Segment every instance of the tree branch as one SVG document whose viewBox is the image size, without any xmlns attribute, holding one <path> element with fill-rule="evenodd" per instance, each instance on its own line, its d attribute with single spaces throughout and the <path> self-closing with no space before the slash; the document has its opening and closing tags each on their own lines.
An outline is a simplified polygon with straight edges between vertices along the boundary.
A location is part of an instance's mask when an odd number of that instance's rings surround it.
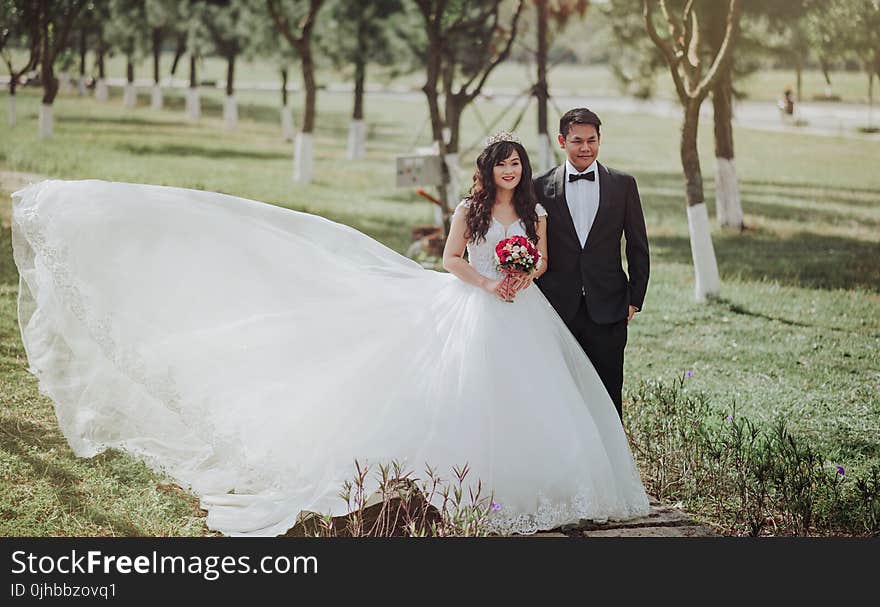
<svg viewBox="0 0 880 607">
<path fill-rule="evenodd" d="M 654 6 L 658 0 L 643 0 L 643 15 L 646 29 L 649 36 L 654 43 L 661 51 L 666 59 L 670 69 L 676 90 L 680 99 L 684 103 L 690 96 L 686 88 L 678 71 L 678 67 L 681 60 L 681 56 L 668 41 L 664 39 L 657 33 L 653 20 L 654 16 L 653 11 Z"/>
<path fill-rule="evenodd" d="M 470 102 L 479 94 L 492 71 L 509 56 L 513 43 L 517 36 L 519 21 L 524 4 L 522 0 L 518 0 L 514 14 L 511 19 L 511 29 L 504 48 L 490 63 L 484 71 L 482 76 L 478 84 L 474 90 L 467 94 L 467 101 Z M 461 90 L 464 91 L 475 79 L 476 74 Z"/>
</svg>

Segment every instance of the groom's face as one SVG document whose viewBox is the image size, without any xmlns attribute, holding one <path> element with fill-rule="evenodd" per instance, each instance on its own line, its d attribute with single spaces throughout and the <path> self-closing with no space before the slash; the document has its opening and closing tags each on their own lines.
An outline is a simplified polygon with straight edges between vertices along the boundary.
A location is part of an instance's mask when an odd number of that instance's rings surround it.
<svg viewBox="0 0 880 607">
<path fill-rule="evenodd" d="M 572 124 L 566 137 L 559 133 L 558 140 L 560 147 L 565 151 L 570 162 L 579 172 L 584 170 L 592 164 L 597 157 L 600 143 L 600 136 L 595 126 L 591 124 Z"/>
</svg>

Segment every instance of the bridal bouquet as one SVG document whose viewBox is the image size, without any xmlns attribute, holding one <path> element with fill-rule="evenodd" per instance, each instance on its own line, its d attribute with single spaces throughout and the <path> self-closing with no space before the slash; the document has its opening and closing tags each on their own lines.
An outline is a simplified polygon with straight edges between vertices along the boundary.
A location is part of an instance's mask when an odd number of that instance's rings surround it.
<svg viewBox="0 0 880 607">
<path fill-rule="evenodd" d="M 495 246 L 495 266 L 497 270 L 506 274 L 504 281 L 508 282 L 513 274 L 528 274 L 535 270 L 541 258 L 540 252 L 526 237 L 517 235 L 502 240 Z"/>
</svg>

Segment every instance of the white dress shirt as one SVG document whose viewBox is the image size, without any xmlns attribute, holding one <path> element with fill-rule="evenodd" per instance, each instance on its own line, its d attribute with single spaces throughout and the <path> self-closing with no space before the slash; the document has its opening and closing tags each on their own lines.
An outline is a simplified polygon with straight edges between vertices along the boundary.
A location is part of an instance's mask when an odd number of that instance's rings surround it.
<svg viewBox="0 0 880 607">
<path fill-rule="evenodd" d="M 564 183 L 566 200 L 581 246 L 584 246 L 598 210 L 600 193 L 599 186 L 598 164 L 595 159 L 584 171 L 578 172 L 568 159 L 566 161 L 566 174 Z M 568 182 L 568 175 L 586 173 L 591 171 L 595 172 L 595 181 L 590 181 L 583 179 L 573 182 Z"/>
</svg>

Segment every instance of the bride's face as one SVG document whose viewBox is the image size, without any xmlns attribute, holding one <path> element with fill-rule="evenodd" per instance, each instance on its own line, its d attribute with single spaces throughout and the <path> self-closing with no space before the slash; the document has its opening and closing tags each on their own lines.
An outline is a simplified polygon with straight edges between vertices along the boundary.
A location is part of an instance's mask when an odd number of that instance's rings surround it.
<svg viewBox="0 0 880 607">
<path fill-rule="evenodd" d="M 496 187 L 500 190 L 514 190 L 520 181 L 522 174 L 522 166 L 520 158 L 517 152 L 513 151 L 509 157 L 497 163 L 494 167 L 494 180 Z"/>
</svg>

